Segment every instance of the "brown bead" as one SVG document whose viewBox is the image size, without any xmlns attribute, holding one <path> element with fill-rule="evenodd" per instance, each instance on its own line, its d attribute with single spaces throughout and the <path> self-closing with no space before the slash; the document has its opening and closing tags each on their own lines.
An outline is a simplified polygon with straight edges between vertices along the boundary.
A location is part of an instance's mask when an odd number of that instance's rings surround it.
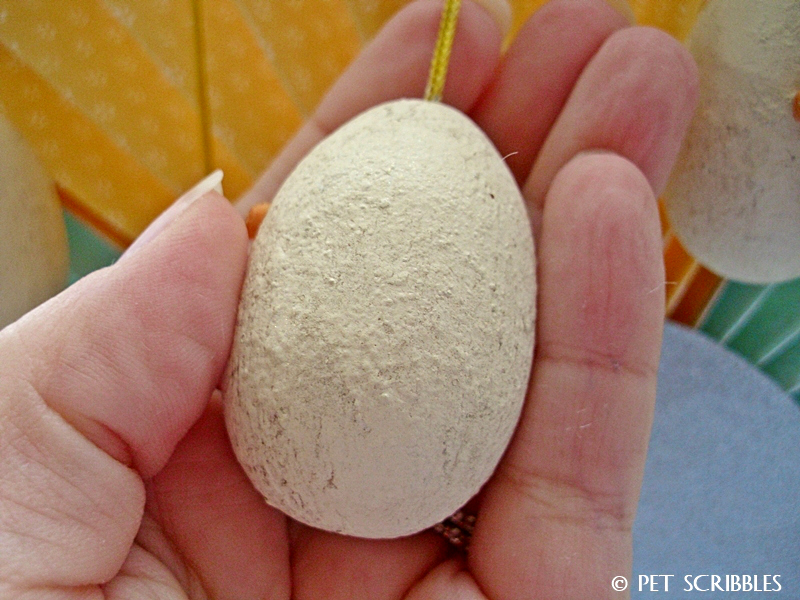
<svg viewBox="0 0 800 600">
<path fill-rule="evenodd" d="M 251 240 L 254 239 L 262 222 L 266 215 L 270 207 L 270 203 L 260 203 L 253 206 L 250 210 L 246 219 L 246 225 L 248 233 L 248 236 Z"/>
<path fill-rule="evenodd" d="M 793 107 L 793 116 L 796 121 L 800 122 L 800 91 L 794 96 Z"/>
</svg>

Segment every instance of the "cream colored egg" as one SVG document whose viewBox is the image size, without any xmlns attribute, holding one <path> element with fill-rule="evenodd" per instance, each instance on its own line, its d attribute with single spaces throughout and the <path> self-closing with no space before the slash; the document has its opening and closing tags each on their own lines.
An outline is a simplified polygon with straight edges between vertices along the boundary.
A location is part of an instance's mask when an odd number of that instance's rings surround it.
<svg viewBox="0 0 800 600">
<path fill-rule="evenodd" d="M 54 181 L 49 177 L 27 143 L 4 116 L 0 113 L 0 329 L 64 288 L 68 269 L 68 252 L 65 227 Z"/>
<path fill-rule="evenodd" d="M 353 119 L 318 145 L 297 167 L 279 191 L 255 239 L 243 290 L 226 388 L 226 421 L 236 456 L 266 501 L 299 521 L 326 530 L 370 538 L 396 537 L 420 531 L 449 516 L 474 495 L 491 475 L 514 430 L 525 396 L 533 352 L 535 297 L 534 246 L 524 203 L 511 173 L 486 136 L 463 114 L 439 103 L 403 100 L 380 105 Z"/>
<path fill-rule="evenodd" d="M 688 250 L 701 262 L 723 276 L 747 282 L 764 283 L 800 277 L 800 124 L 793 118 L 793 101 L 800 87 L 800 1 L 791 0 L 712 0 L 701 14 L 690 40 L 690 47 L 701 71 L 701 88 L 699 106 L 667 190 L 666 206 L 673 228 Z"/>
</svg>

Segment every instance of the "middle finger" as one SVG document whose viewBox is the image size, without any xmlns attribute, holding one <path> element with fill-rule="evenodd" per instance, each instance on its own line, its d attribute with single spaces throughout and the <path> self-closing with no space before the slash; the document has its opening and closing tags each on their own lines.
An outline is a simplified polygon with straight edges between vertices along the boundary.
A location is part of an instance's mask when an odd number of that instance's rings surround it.
<svg viewBox="0 0 800 600">
<path fill-rule="evenodd" d="M 542 7 L 524 25 L 508 50 L 489 87 L 471 112 L 471 116 L 493 141 L 501 155 L 506 156 L 506 161 L 520 186 L 528 175 L 535 158 L 549 131 L 564 106 L 575 83 L 592 57 L 610 35 L 630 23 L 604 0 L 555 0 Z"/>
<path fill-rule="evenodd" d="M 670 35 L 652 28 L 632 27 L 615 33 L 609 37 L 582 73 L 547 138 L 524 186 L 523 193 L 528 203 L 540 211 L 546 194 L 556 174 L 574 155 L 587 150 L 608 150 L 629 159 L 643 172 L 657 195 L 662 192 L 694 110 L 697 94 L 697 69 L 688 51 Z"/>
</svg>

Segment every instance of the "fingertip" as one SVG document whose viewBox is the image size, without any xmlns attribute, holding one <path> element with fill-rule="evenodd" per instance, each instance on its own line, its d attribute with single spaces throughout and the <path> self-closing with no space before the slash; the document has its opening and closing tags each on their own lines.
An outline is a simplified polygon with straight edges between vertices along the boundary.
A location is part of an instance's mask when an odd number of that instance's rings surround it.
<svg viewBox="0 0 800 600">
<path fill-rule="evenodd" d="M 636 21 L 635 15 L 630 3 L 626 0 L 604 0 L 630 24 L 634 24 Z"/>
<path fill-rule="evenodd" d="M 589 150 L 580 152 L 566 163 L 555 176 L 548 195 L 548 201 L 552 196 L 554 205 L 561 202 L 575 203 L 589 210 L 607 207 L 609 203 L 622 205 L 619 210 L 626 212 L 655 212 L 656 199 L 648 180 L 638 167 L 629 159 L 615 153 L 602 150 Z M 576 202 L 575 198 L 592 198 L 591 202 Z M 559 210 L 556 205 L 551 211 Z"/>
<path fill-rule="evenodd" d="M 315 112 L 254 185 L 236 205 L 243 217 L 253 205 L 260 202 L 270 202 L 294 167 L 318 142 L 357 115 L 375 105 L 396 99 L 423 96 L 441 18 L 442 2 L 438 0 L 417 0 L 402 8 L 366 47 L 327 92 Z M 444 101 L 464 112 L 468 112 L 488 85 L 499 61 L 502 37 L 500 27 L 487 10 L 468 0 L 462 6 L 459 18 L 444 91 Z"/>
<path fill-rule="evenodd" d="M 546 294 L 565 295 L 571 298 L 567 301 L 548 296 L 542 318 L 558 325 L 548 331 L 573 331 L 575 338 L 572 343 L 616 353 L 621 364 L 629 364 L 633 370 L 651 373 L 657 368 L 658 354 L 651 340 L 659 336 L 664 310 L 664 272 L 660 224 L 656 198 L 646 177 L 632 161 L 613 153 L 588 151 L 577 155 L 558 172 L 547 195 L 542 220 L 542 241 L 541 256 L 542 278 L 551 284 Z M 551 336 L 545 331 L 540 342 L 546 345 Z M 570 326 L 576 319 L 585 323 L 580 327 Z"/>
<path fill-rule="evenodd" d="M 243 217 L 239 214 L 229 201 L 216 191 L 208 191 L 187 207 L 164 231 L 135 254 L 130 260 L 141 257 L 140 261 L 144 261 L 148 265 L 139 268 L 159 270 L 182 263 L 185 259 L 188 264 L 196 264 L 199 269 L 218 262 L 229 267 L 222 275 L 229 275 L 236 272 L 235 268 L 231 271 L 231 267 L 240 266 L 247 253 L 247 231 Z M 123 267 L 128 261 L 121 261 L 116 267 Z M 170 260 L 165 260 L 165 254 L 170 255 Z"/>
<path fill-rule="evenodd" d="M 626 21 L 603 0 L 554 0 L 543 5 L 523 24 L 501 61 L 490 83 L 472 111 L 472 116 L 492 140 L 502 155 L 507 155 L 507 162 L 519 184 L 523 184 L 548 133 L 558 117 L 581 73 L 608 37 L 617 30 L 627 25 Z"/>
<path fill-rule="evenodd" d="M 214 300 L 203 306 L 213 307 L 216 313 L 231 313 L 236 307 L 247 261 L 248 245 L 247 230 L 243 219 L 226 198 L 215 191 L 210 191 L 199 198 L 174 220 L 164 232 L 126 261 L 114 266 L 132 271 L 119 277 L 141 277 L 155 282 L 155 292 L 160 288 L 174 290 L 176 294 L 183 296 L 182 307 L 188 311 L 202 307 L 195 305 L 194 300 L 200 290 L 204 290 L 202 300 Z M 195 288 L 193 295 L 176 283 Z M 209 328 L 216 324 L 215 320 L 208 323 Z M 173 301 L 177 304 L 181 301 L 177 298 Z"/>
<path fill-rule="evenodd" d="M 680 90 L 690 106 L 697 95 L 699 84 L 699 70 L 688 48 L 671 35 L 657 28 L 648 26 L 637 26 L 621 29 L 607 39 L 606 44 L 613 60 L 619 60 L 622 64 L 631 61 L 644 63 L 644 68 L 669 69 L 669 75 L 682 85 Z"/>
<path fill-rule="evenodd" d="M 215 191 L 211 191 L 199 199 L 192 207 L 191 213 L 187 213 L 187 221 L 184 234 L 188 239 L 195 239 L 199 247 L 194 251 L 206 254 L 220 254 L 221 262 L 233 267 L 241 263 L 241 258 L 247 255 L 247 229 L 244 220 L 227 199 Z"/>
<path fill-rule="evenodd" d="M 555 175 L 567 161 L 581 151 L 594 148 L 609 150 L 630 159 L 646 176 L 656 194 L 661 193 L 677 156 L 696 104 L 698 83 L 697 69 L 687 50 L 676 40 L 664 32 L 649 27 L 626 27 L 609 36 L 586 67 L 575 85 L 568 101 L 548 136 L 525 183 L 525 196 L 536 206 L 540 205 Z"/>
<path fill-rule="evenodd" d="M 632 161 L 615 153 L 598 150 L 581 152 L 571 159 L 556 175 L 546 197 L 543 219 L 543 227 L 550 227 L 549 235 L 561 233 L 567 236 L 579 236 L 585 239 L 595 238 L 595 242 L 600 246 L 611 246 L 625 244 L 628 238 L 637 237 L 640 251 L 646 251 L 646 259 L 652 263 L 654 256 L 661 257 L 661 244 L 659 218 L 656 197 L 645 175 Z"/>
<path fill-rule="evenodd" d="M 228 200 L 214 190 L 199 198 L 160 236 L 140 252 L 142 262 L 135 267 L 142 277 L 157 281 L 154 291 L 164 290 L 163 299 L 171 298 L 167 304 L 180 311 L 169 320 L 185 319 L 192 327 L 183 329 L 183 334 L 190 334 L 199 345 L 207 350 L 210 372 L 216 383 L 227 361 L 240 294 L 246 268 L 249 242 L 245 222 Z M 167 314 L 162 321 L 167 322 Z"/>
<path fill-rule="evenodd" d="M 626 74 L 620 79 L 619 90 L 620 106 L 629 105 L 627 118 L 621 111 L 611 112 L 610 117 L 620 124 L 617 132 L 605 131 L 605 137 L 611 149 L 620 152 L 636 163 L 648 177 L 657 195 L 663 190 L 696 107 L 699 91 L 699 73 L 696 63 L 687 48 L 672 36 L 656 28 L 637 26 L 620 30 L 609 38 L 599 52 L 607 77 L 613 77 L 613 71 Z M 628 140 L 618 137 L 619 133 L 628 134 Z"/>
<path fill-rule="evenodd" d="M 448 72 L 443 99 L 447 103 L 464 112 L 469 112 L 477 102 L 491 80 L 499 63 L 504 32 L 503 28 L 510 26 L 510 8 L 508 17 L 509 26 L 503 21 L 501 4 L 506 2 L 491 2 L 495 6 L 490 8 L 485 4 L 467 1 L 462 6 Z"/>
<path fill-rule="evenodd" d="M 399 11 L 370 43 L 324 97 L 313 117 L 325 136 L 357 114 L 376 104 L 398 98 L 423 96 L 442 11 L 442 3 L 437 0 L 418 0 L 409 4 Z M 465 1 L 461 8 L 449 66 L 444 101 L 465 112 L 470 108 L 487 83 L 499 59 L 502 38 L 500 27 L 488 11 L 471 1 Z"/>
<path fill-rule="evenodd" d="M 502 36 L 504 36 L 510 31 L 512 23 L 512 10 L 510 4 L 505 0 L 473 0 L 480 6 L 492 17 Z"/>
</svg>

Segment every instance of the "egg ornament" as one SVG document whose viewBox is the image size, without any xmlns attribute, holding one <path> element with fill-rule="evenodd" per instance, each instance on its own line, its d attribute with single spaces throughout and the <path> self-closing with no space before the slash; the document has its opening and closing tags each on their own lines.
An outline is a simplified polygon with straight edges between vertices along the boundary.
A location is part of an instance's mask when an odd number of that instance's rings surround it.
<svg viewBox="0 0 800 600">
<path fill-rule="evenodd" d="M 29 145 L 7 118 L 0 114 L 0 329 L 63 289 L 67 280 L 69 261 L 66 231 L 55 183 L 45 170 Z"/>
<path fill-rule="evenodd" d="M 279 190 L 253 242 L 225 384 L 225 418 L 236 458 L 267 502 L 298 521 L 321 529 L 368 538 L 390 538 L 416 533 L 444 519 L 468 501 L 491 476 L 512 435 L 524 401 L 533 355 L 536 284 L 533 237 L 525 206 L 512 174 L 484 133 L 467 116 L 441 103 L 402 99 L 376 106 L 350 121 L 320 143 L 298 165 Z"/>
<path fill-rule="evenodd" d="M 800 277 L 800 116 L 796 107 L 800 80 L 800 3 L 795 0 L 710 0 L 702 10 L 688 44 L 701 72 L 699 104 L 665 194 L 665 205 L 671 225 L 686 249 L 700 262 L 722 276 L 749 283 L 769 283 Z"/>
</svg>

